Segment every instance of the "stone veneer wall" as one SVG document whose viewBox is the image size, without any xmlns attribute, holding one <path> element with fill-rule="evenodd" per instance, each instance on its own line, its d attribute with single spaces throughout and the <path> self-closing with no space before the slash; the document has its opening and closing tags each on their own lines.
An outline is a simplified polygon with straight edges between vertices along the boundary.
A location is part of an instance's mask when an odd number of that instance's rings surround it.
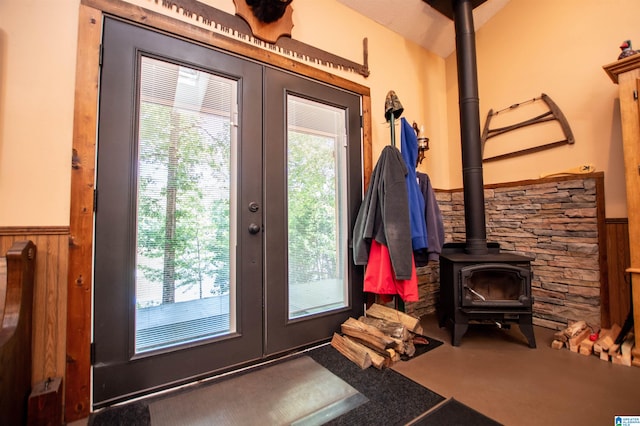
<svg viewBox="0 0 640 426">
<path fill-rule="evenodd" d="M 600 325 L 601 254 L 599 250 L 599 223 L 604 227 L 604 214 L 603 173 L 526 181 L 485 186 L 485 211 L 488 242 L 500 242 L 501 250 L 532 257 L 534 309 L 534 324 L 554 329 L 564 329 L 569 321 L 584 320 L 596 326 Z M 446 242 L 465 242 L 464 204 L 462 189 L 447 191 L 435 191 L 443 217 Z M 439 290 L 439 262 L 432 262 L 426 266 L 418 269 L 420 301 L 406 304 L 406 311 L 418 316 L 435 311 Z"/>
</svg>

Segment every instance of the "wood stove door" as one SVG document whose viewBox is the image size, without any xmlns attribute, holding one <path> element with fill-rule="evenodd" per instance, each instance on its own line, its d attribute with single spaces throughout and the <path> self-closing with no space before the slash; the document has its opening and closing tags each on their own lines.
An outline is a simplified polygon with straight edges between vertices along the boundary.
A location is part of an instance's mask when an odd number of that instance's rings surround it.
<svg viewBox="0 0 640 426">
<path fill-rule="evenodd" d="M 531 278 L 531 273 L 530 269 L 519 266 L 507 264 L 486 263 L 463 267 L 460 271 L 461 299 L 461 306 L 466 307 L 527 307 L 531 306 L 530 288 Z"/>
</svg>

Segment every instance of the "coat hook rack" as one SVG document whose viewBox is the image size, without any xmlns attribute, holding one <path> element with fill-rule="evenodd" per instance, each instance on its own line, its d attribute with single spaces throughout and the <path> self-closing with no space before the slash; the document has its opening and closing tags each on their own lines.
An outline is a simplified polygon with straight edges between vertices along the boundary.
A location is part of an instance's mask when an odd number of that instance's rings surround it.
<svg viewBox="0 0 640 426">
<path fill-rule="evenodd" d="M 412 125 L 417 137 L 418 149 L 418 155 L 416 167 L 424 160 L 426 151 L 430 150 L 429 149 L 429 138 L 425 136 L 421 136 L 421 134 L 424 134 L 424 125 L 418 126 L 418 124 L 414 121 Z"/>
</svg>

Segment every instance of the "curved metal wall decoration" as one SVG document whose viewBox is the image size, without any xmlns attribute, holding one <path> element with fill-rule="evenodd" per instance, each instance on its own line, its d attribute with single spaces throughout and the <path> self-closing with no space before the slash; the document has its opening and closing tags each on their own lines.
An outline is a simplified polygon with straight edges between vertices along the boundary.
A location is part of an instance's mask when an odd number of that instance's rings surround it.
<svg viewBox="0 0 640 426">
<path fill-rule="evenodd" d="M 511 105 L 511 106 L 495 112 L 491 109 L 488 113 L 481 139 L 483 153 L 486 141 L 490 138 L 521 128 L 550 121 L 557 120 L 561 126 L 565 139 L 507 153 L 485 158 L 483 158 L 483 162 L 494 161 L 532 153 L 568 144 L 573 144 L 575 141 L 571 128 L 565 116 L 560 109 L 550 97 L 543 92 L 540 97 Z M 507 126 L 493 129 L 489 128 L 492 117 L 504 111 L 512 110 L 525 104 L 537 101 L 538 100 L 543 100 L 549 109 L 549 111 L 527 120 Z"/>
</svg>

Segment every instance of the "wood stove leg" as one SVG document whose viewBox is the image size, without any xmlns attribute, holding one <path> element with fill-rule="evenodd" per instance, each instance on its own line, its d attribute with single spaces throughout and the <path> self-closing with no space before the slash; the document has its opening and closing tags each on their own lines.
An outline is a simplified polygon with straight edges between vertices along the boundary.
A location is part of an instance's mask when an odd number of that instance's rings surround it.
<svg viewBox="0 0 640 426">
<path fill-rule="evenodd" d="M 469 323 L 466 322 L 462 323 L 454 323 L 452 331 L 452 345 L 455 346 L 459 346 L 461 337 L 465 334 L 468 328 L 468 324 Z"/>
<path fill-rule="evenodd" d="M 448 316 L 442 307 L 438 306 L 436 308 L 436 313 L 439 327 L 441 328 L 446 326 L 446 322 L 448 318 Z"/>
<path fill-rule="evenodd" d="M 536 348 L 536 344 L 535 339 L 532 322 L 532 316 L 528 315 L 520 316 L 519 321 L 519 326 L 522 333 L 527 338 L 528 342 L 530 348 Z"/>
</svg>

